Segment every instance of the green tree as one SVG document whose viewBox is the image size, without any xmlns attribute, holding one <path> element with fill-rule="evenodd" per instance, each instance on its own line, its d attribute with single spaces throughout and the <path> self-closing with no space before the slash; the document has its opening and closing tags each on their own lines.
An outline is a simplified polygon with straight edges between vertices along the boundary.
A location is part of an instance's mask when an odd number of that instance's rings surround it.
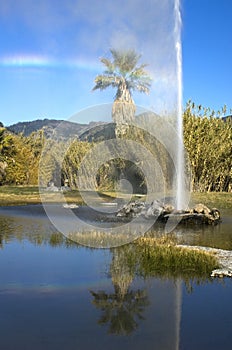
<svg viewBox="0 0 232 350">
<path fill-rule="evenodd" d="M 11 134 L 7 132 L 2 123 L 1 122 L 0 129 L 0 185 L 1 185 L 5 184 L 7 175 L 7 169 L 9 165 L 9 164 L 13 162 L 13 157 L 15 154 L 15 147 L 13 138 Z"/>
<path fill-rule="evenodd" d="M 38 173 L 40 157 L 42 152 L 42 149 L 44 145 L 45 139 L 43 130 L 39 130 L 38 132 L 34 132 L 29 136 L 25 139 L 27 146 L 30 150 L 31 153 L 30 158 L 30 163 L 29 161 L 30 166 L 28 170 L 29 180 L 29 184 L 32 185 L 37 185 L 38 183 Z"/>
<path fill-rule="evenodd" d="M 5 184 L 26 185 L 38 185 L 38 171 L 40 155 L 42 150 L 43 142 L 43 137 L 42 133 L 38 132 L 37 133 L 33 133 L 29 136 L 25 138 L 22 134 L 16 135 L 14 134 L 10 135 L 13 146 L 13 150 L 10 157 L 8 155 L 6 171 Z"/>
<path fill-rule="evenodd" d="M 11 156 L 14 152 L 14 146 L 13 139 L 12 135 L 7 132 L 5 128 L 0 126 L 0 160 L 6 159 L 6 157 Z"/>
<path fill-rule="evenodd" d="M 53 182 L 55 186 L 60 187 L 62 184 L 62 161 L 63 151 L 66 147 L 64 141 L 59 141 L 52 139 L 47 139 L 42 150 L 41 156 L 39 164 L 39 185 L 43 187 L 47 187 L 49 183 Z"/>
<path fill-rule="evenodd" d="M 68 148 L 63 160 L 62 165 L 62 177 L 63 181 L 68 180 L 69 186 L 72 188 L 77 188 L 78 186 L 78 175 L 77 173 L 81 163 L 84 157 L 92 147 L 92 143 L 91 143 L 84 141 L 74 140 L 70 145 Z"/>
</svg>

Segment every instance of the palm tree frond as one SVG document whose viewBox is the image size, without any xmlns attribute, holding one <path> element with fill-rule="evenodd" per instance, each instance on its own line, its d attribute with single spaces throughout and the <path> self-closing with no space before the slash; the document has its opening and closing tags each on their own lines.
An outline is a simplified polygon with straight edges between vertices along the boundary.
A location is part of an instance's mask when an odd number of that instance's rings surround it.
<svg viewBox="0 0 232 350">
<path fill-rule="evenodd" d="M 132 91 L 136 91 L 142 92 L 148 94 L 150 90 L 152 80 L 149 75 L 146 71 L 147 64 L 137 64 L 141 57 L 142 56 L 132 49 L 127 50 L 123 50 L 109 49 L 112 56 L 111 59 L 105 58 L 101 58 L 101 61 L 106 68 L 102 75 L 98 75 L 95 79 L 95 85 L 92 90 L 103 90 L 109 87 L 112 87 L 117 89 L 115 97 L 115 102 L 121 102 L 130 103 L 132 107 L 131 110 L 131 114 L 128 112 L 123 112 L 117 113 L 127 113 L 124 119 L 127 120 L 131 119 L 131 116 L 129 117 L 127 116 L 134 114 L 134 102 L 132 98 Z M 117 114 L 115 111 L 111 113 Z M 115 116 L 115 120 L 117 119 Z"/>
<path fill-rule="evenodd" d="M 98 89 L 103 90 L 109 87 L 109 86 L 113 87 L 117 87 L 119 85 L 120 79 L 119 77 L 113 75 L 109 75 L 105 74 L 106 75 L 98 75 L 95 79 L 95 85 L 92 90 L 93 91 L 97 90 Z"/>
<path fill-rule="evenodd" d="M 115 68 L 114 64 L 108 59 L 104 58 L 101 58 L 101 62 L 107 67 L 107 71 L 109 72 L 113 72 Z"/>
<path fill-rule="evenodd" d="M 127 50 L 127 51 L 111 49 L 110 51 L 112 55 L 114 64 L 114 66 L 118 68 L 121 73 L 124 74 L 132 71 L 136 66 L 141 56 L 142 55 L 138 55 L 134 50 Z"/>
</svg>

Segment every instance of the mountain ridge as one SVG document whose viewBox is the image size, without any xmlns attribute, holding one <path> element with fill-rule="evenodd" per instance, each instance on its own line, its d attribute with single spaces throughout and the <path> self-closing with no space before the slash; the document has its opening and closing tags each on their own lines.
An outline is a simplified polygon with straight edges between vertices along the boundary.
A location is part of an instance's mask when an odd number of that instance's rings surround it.
<svg viewBox="0 0 232 350">
<path fill-rule="evenodd" d="M 30 136 L 33 132 L 37 132 L 43 130 L 45 136 L 50 137 L 57 133 L 58 137 L 62 139 L 66 139 L 70 137 L 77 137 L 79 138 L 82 134 L 87 132 L 91 129 L 105 124 L 106 123 L 101 121 L 97 122 L 92 121 L 86 124 L 82 123 L 75 123 L 70 121 L 44 118 L 46 119 L 38 119 L 30 121 L 23 122 L 19 122 L 6 127 L 7 130 L 13 133 L 17 134 L 21 134 L 24 136 Z"/>
</svg>

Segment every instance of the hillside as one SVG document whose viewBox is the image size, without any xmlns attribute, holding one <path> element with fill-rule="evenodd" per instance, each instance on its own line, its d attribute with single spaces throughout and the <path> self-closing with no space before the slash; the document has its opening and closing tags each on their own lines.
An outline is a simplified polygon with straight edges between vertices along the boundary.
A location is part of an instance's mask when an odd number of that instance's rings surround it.
<svg viewBox="0 0 232 350">
<path fill-rule="evenodd" d="M 40 130 L 43 130 L 46 137 L 50 137 L 56 133 L 59 139 L 66 139 L 70 137 L 78 137 L 89 130 L 98 126 L 104 124 L 104 122 L 91 122 L 87 124 L 75 123 L 67 121 L 62 120 L 48 119 L 39 119 L 34 121 L 26 122 L 20 122 L 7 127 L 8 130 L 16 134 L 21 134 L 28 137 L 31 133 L 36 132 Z"/>
<path fill-rule="evenodd" d="M 232 122 L 232 115 L 227 115 L 229 116 L 222 117 L 223 122 L 224 121 L 227 121 Z"/>
<path fill-rule="evenodd" d="M 115 124 L 113 123 L 108 123 L 110 124 L 106 124 L 96 125 L 90 128 L 84 132 L 80 135 L 80 140 L 83 141 L 94 142 L 98 142 L 110 139 L 114 139 L 116 137 L 115 134 Z"/>
</svg>

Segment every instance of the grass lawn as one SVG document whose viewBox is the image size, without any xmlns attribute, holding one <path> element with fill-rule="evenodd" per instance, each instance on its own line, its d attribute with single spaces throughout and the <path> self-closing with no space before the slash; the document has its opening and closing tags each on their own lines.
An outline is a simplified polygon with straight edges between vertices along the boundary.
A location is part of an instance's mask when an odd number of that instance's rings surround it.
<svg viewBox="0 0 232 350">
<path fill-rule="evenodd" d="M 41 204 L 41 199 L 39 189 L 37 186 L 0 186 L 0 206 L 16 205 L 37 204 Z M 65 202 L 70 203 L 75 203 L 81 205 L 85 204 L 78 190 L 73 190 L 68 192 L 64 193 L 64 199 L 61 193 L 56 193 L 48 192 L 43 194 L 44 199 L 49 203 Z M 106 201 L 112 199 L 110 195 L 99 193 L 99 195 L 102 199 Z M 91 197 L 91 192 L 90 195 Z"/>
<path fill-rule="evenodd" d="M 37 204 L 41 203 L 39 188 L 35 186 L 0 186 L 0 206 L 14 205 Z M 220 193 L 213 192 L 211 193 L 192 193 L 191 198 L 190 206 L 191 206 L 197 203 L 203 203 L 209 207 L 226 208 L 232 208 L 232 193 L 228 193 L 224 192 Z M 61 194 L 57 193 L 46 193 L 45 197 L 46 201 L 51 203 L 60 202 L 75 203 L 80 205 L 85 204 L 78 190 L 74 190 L 64 193 L 64 199 Z M 112 192 L 105 192 L 103 193 L 99 193 L 99 200 L 109 201 L 113 199 L 115 194 Z M 94 192 L 93 194 L 89 193 L 88 195 L 95 197 Z"/>
<path fill-rule="evenodd" d="M 213 207 L 217 207 L 219 209 L 232 208 L 232 193 L 226 192 L 219 192 L 201 193 L 196 192 L 191 194 L 190 208 L 193 204 L 202 203 L 211 208 Z"/>
</svg>

